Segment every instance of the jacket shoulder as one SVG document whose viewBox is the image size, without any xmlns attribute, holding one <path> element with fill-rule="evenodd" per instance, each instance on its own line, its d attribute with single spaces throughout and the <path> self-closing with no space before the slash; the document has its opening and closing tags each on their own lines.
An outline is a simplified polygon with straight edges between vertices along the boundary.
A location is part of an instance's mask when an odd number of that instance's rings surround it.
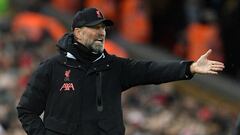
<svg viewBox="0 0 240 135">
<path fill-rule="evenodd" d="M 110 55 L 110 53 L 108 56 L 110 60 L 114 61 L 117 62 L 115 61 L 120 62 L 129 61 L 131 59 L 129 58 L 125 58 L 114 55 Z"/>
<path fill-rule="evenodd" d="M 56 66 L 57 62 L 57 61 L 61 60 L 62 55 L 61 57 L 61 55 L 57 55 L 50 57 L 41 61 L 38 66 L 37 71 L 46 72 L 51 72 L 51 71 L 55 64 Z"/>
<path fill-rule="evenodd" d="M 56 54 L 58 55 L 55 55 L 46 59 L 44 59 L 44 60 L 40 62 L 40 66 L 41 65 L 43 64 L 44 65 L 48 65 L 51 64 L 49 65 L 56 63 L 58 61 L 62 60 L 63 56 L 59 55 L 61 54 Z"/>
</svg>

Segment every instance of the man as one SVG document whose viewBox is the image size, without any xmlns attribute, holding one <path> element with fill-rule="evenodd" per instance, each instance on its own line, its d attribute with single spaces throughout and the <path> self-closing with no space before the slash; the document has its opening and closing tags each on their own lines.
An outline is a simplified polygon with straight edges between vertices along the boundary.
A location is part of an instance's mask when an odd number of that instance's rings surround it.
<svg viewBox="0 0 240 135">
<path fill-rule="evenodd" d="M 207 57 L 211 52 L 210 50 L 199 58 L 196 62 L 189 62 L 185 61 L 164 63 L 161 64 L 149 61 L 137 61 L 129 59 L 125 59 L 110 55 L 104 50 L 104 44 L 106 33 L 105 28 L 113 25 L 113 21 L 105 19 L 100 11 L 94 8 L 87 8 L 76 13 L 72 25 L 73 32 L 65 34 L 57 45 L 59 49 L 60 54 L 41 63 L 37 70 L 33 75 L 28 85 L 26 90 L 21 99 L 17 108 L 21 123 L 28 135 L 119 135 L 124 135 L 125 130 L 123 122 L 121 104 L 121 93 L 129 88 L 133 86 L 145 84 L 158 84 L 173 81 L 191 79 L 194 73 L 212 74 L 216 74 L 224 68 L 223 63 L 215 61 L 208 60 Z M 44 115 L 43 122 L 39 116 L 44 110 Z"/>
</svg>

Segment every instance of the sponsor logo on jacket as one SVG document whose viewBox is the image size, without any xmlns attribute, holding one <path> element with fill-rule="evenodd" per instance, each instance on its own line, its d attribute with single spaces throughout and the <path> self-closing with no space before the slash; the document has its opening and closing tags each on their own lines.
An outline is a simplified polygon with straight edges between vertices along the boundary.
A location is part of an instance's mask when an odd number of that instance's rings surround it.
<svg viewBox="0 0 240 135">
<path fill-rule="evenodd" d="M 60 91 L 68 91 L 75 90 L 73 83 L 70 82 L 70 76 L 71 70 L 66 70 L 64 74 L 65 78 L 64 77 L 64 82 L 61 88 L 60 87 Z"/>
</svg>

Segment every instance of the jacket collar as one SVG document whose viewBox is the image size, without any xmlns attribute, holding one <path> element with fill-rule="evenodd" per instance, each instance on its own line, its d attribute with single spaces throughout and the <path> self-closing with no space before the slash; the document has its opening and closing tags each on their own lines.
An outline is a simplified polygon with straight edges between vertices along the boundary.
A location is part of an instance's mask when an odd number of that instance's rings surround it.
<svg viewBox="0 0 240 135">
<path fill-rule="evenodd" d="M 76 59 L 71 53 L 67 52 L 66 57 L 72 59 L 76 60 Z"/>
<path fill-rule="evenodd" d="M 57 45 L 60 51 L 60 57 L 58 61 L 62 64 L 66 66 L 74 68 L 78 68 L 83 69 L 89 73 L 94 72 L 106 70 L 111 68 L 111 64 L 113 60 L 114 57 L 110 55 L 104 50 L 104 52 L 91 63 L 88 64 L 90 64 L 88 69 L 85 68 L 83 68 L 87 66 L 82 64 L 85 64 L 81 62 L 77 60 L 77 59 L 74 55 L 69 52 L 68 51 L 69 45 L 72 45 L 74 41 L 73 38 L 73 33 L 66 33 L 59 41 Z"/>
<path fill-rule="evenodd" d="M 71 53 L 61 54 L 60 53 L 60 58 L 59 56 L 57 62 L 68 67 L 72 68 L 76 68 L 81 69 L 87 72 L 87 74 L 89 74 L 93 72 L 98 72 L 106 70 L 109 70 L 111 67 L 112 63 L 114 60 L 114 56 L 107 54 L 109 53 L 104 52 L 102 56 L 99 56 L 102 58 L 96 59 L 96 61 L 92 63 L 88 69 L 84 68 L 84 67 L 83 63 L 80 62 L 76 60 L 76 59 Z"/>
<path fill-rule="evenodd" d="M 75 56 L 74 56 L 69 52 L 67 52 L 66 55 L 67 58 L 76 60 Z M 104 59 L 105 58 L 105 54 L 103 52 L 99 57 L 92 62 L 92 63 L 96 62 L 102 58 Z"/>
<path fill-rule="evenodd" d="M 67 33 L 58 41 L 57 46 L 59 48 L 60 52 L 61 53 L 65 54 L 67 58 L 69 58 L 77 60 L 77 59 L 80 60 L 87 62 L 93 63 L 103 58 L 105 58 L 105 55 L 106 51 L 105 51 L 101 54 L 93 54 L 85 47 L 83 47 L 83 45 L 79 43 L 74 40 L 73 33 L 71 32 L 72 33 Z"/>
</svg>

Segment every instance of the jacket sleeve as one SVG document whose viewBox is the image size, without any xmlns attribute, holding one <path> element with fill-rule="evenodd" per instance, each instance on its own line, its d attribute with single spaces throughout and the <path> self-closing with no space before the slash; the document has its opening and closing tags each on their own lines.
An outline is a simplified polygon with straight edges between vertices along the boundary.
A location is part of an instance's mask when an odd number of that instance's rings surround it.
<svg viewBox="0 0 240 135">
<path fill-rule="evenodd" d="M 22 126 L 28 135 L 44 135 L 45 129 L 42 121 L 40 117 L 45 108 L 45 107 L 47 96 L 48 87 L 49 85 L 48 68 L 45 63 L 42 63 L 38 68 L 33 74 L 27 86 L 26 90 L 23 94 L 17 107 L 18 115 L 19 119 L 22 124 Z"/>
<path fill-rule="evenodd" d="M 190 79 L 194 76 L 193 75 L 190 71 L 190 66 L 192 63 L 192 61 L 167 61 L 159 63 L 158 62 L 148 61 L 139 61 L 128 59 L 126 59 L 122 61 L 121 82 L 123 90 L 125 90 L 133 86 L 139 85 L 150 84 L 158 84 L 163 83 L 180 80 L 185 80 Z"/>
</svg>

